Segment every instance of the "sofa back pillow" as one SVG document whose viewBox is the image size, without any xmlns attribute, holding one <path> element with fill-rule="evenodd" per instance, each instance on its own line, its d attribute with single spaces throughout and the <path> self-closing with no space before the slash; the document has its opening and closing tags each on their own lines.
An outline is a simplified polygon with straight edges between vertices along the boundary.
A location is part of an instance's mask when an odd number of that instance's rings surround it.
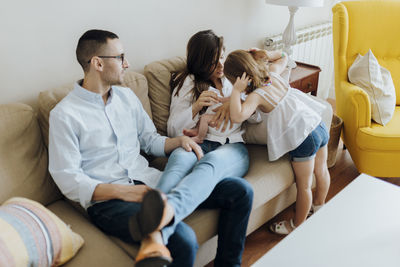
<svg viewBox="0 0 400 267">
<path fill-rule="evenodd" d="M 37 119 L 32 108 L 28 105 L 15 103 L 0 105 L 0 203 L 14 196 L 19 196 L 33 199 L 45 205 L 61 198 L 61 194 L 54 183 L 50 176 L 47 168 L 48 164 L 48 158 L 47 151 L 43 143 L 42 138 Z"/>
<path fill-rule="evenodd" d="M 396 94 L 392 78 L 390 72 L 386 69 L 380 66 L 377 60 L 370 49 L 364 56 L 358 55 L 356 59 L 350 67 L 348 71 L 348 78 L 350 82 L 360 87 L 368 94 L 371 104 L 371 116 L 374 121 L 382 125 L 386 125 L 391 119 L 395 110 L 396 100 Z"/>
<path fill-rule="evenodd" d="M 34 201 L 24 198 L 13 198 L 6 201 L 0 208 L 0 266 L 57 266 L 61 265 L 73 257 L 77 252 L 84 242 L 81 236 L 75 233 L 62 221 L 57 216 L 40 204 Z"/>
<path fill-rule="evenodd" d="M 51 90 L 41 92 L 38 99 L 39 109 L 38 114 L 40 126 L 43 136 L 44 142 L 47 148 L 48 146 L 49 118 L 50 112 L 73 88 L 74 84 L 72 82 L 71 84 L 64 86 Z M 134 72 L 130 71 L 126 72 L 122 86 L 130 88 L 134 92 L 141 102 L 145 110 L 152 119 L 152 115 L 148 95 L 148 90 L 147 81 L 145 77 L 141 74 Z"/>
<path fill-rule="evenodd" d="M 172 92 L 170 86 L 171 73 L 179 71 L 185 69 L 186 62 L 184 58 L 180 57 L 174 57 L 169 59 L 160 61 L 153 62 L 145 66 L 144 70 L 144 74 L 148 82 L 149 90 L 149 95 L 150 103 L 153 114 L 153 121 L 156 127 L 158 132 L 162 135 L 167 136 L 167 123 L 169 115 L 171 98 L 171 94 Z"/>
</svg>

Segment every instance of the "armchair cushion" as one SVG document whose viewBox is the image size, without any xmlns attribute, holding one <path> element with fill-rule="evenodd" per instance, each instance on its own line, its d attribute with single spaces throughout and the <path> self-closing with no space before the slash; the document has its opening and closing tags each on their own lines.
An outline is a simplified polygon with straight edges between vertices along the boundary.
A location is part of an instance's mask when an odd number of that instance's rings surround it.
<svg viewBox="0 0 400 267">
<path fill-rule="evenodd" d="M 368 150 L 383 151 L 400 151 L 400 135 L 399 137 L 400 129 L 400 106 L 397 106 L 395 109 L 394 115 L 392 119 L 389 123 L 384 126 L 377 123 L 372 122 L 370 127 L 366 127 L 362 128 L 357 132 L 356 141 L 358 146 L 362 149 Z"/>
<path fill-rule="evenodd" d="M 391 119 L 393 115 L 396 103 L 396 96 L 393 81 L 390 72 L 386 69 L 380 66 L 380 65 L 370 49 L 364 56 L 358 55 L 355 61 L 349 69 L 348 74 L 349 81 L 363 89 L 369 96 L 371 104 L 372 112 L 371 116 L 374 121 L 382 125 L 386 125 Z"/>
</svg>

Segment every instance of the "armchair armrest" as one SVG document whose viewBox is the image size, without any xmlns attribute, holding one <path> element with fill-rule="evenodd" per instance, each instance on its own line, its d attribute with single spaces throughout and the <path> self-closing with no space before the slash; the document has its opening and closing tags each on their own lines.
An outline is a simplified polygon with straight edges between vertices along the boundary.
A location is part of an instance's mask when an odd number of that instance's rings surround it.
<svg viewBox="0 0 400 267">
<path fill-rule="evenodd" d="M 347 127 L 351 128 L 356 129 L 363 127 L 371 127 L 371 107 L 370 100 L 368 94 L 359 87 L 346 81 L 341 81 L 338 86 L 340 86 L 338 98 L 337 104 L 337 108 L 338 114 L 344 121 Z"/>
</svg>

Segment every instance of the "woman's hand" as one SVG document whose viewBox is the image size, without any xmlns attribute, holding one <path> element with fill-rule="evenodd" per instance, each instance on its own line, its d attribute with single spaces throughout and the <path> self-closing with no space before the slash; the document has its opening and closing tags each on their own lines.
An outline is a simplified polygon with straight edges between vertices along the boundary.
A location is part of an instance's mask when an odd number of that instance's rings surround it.
<svg viewBox="0 0 400 267">
<path fill-rule="evenodd" d="M 207 106 L 207 107 L 215 104 L 220 102 L 218 97 L 216 93 L 211 91 L 203 91 L 198 98 L 194 104 L 193 102 L 192 109 L 192 117 L 194 118 L 200 111 L 203 107 Z"/>
<path fill-rule="evenodd" d="M 245 90 L 250 82 L 251 82 L 251 80 L 248 75 L 244 72 L 241 77 L 237 77 L 236 81 L 235 82 L 233 88 L 233 90 L 236 90 L 240 92 L 246 91 Z"/>
<path fill-rule="evenodd" d="M 212 126 L 216 125 L 215 126 L 215 127 L 218 131 L 220 127 L 223 122 L 223 128 L 222 126 L 221 132 L 223 132 L 225 131 L 228 124 L 228 121 L 230 121 L 230 101 L 228 100 L 229 101 L 225 101 L 223 105 L 220 106 L 213 110 L 216 113 L 211 121 L 209 125 Z M 230 124 L 230 130 L 233 126 L 232 121 Z"/>
</svg>

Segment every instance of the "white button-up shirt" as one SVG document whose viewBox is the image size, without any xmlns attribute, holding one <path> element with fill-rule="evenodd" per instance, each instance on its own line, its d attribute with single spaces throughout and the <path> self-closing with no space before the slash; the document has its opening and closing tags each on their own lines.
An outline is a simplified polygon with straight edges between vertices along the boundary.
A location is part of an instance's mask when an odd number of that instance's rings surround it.
<svg viewBox="0 0 400 267">
<path fill-rule="evenodd" d="M 155 187 L 161 175 L 160 171 L 148 166 L 148 161 L 140 154 L 140 150 L 156 156 L 165 156 L 164 147 L 166 137 L 159 136 L 153 123 L 143 108 L 141 102 L 129 88 L 113 86 L 106 104 L 105 105 L 101 95 L 89 91 L 83 88 L 77 83 L 73 91 L 64 98 L 50 113 L 49 146 L 49 170 L 54 180 L 65 196 L 74 201 L 79 202 L 85 208 L 93 205 L 92 196 L 96 186 L 101 183 L 133 184 L 132 180 L 139 180 L 151 187 Z"/>
</svg>

